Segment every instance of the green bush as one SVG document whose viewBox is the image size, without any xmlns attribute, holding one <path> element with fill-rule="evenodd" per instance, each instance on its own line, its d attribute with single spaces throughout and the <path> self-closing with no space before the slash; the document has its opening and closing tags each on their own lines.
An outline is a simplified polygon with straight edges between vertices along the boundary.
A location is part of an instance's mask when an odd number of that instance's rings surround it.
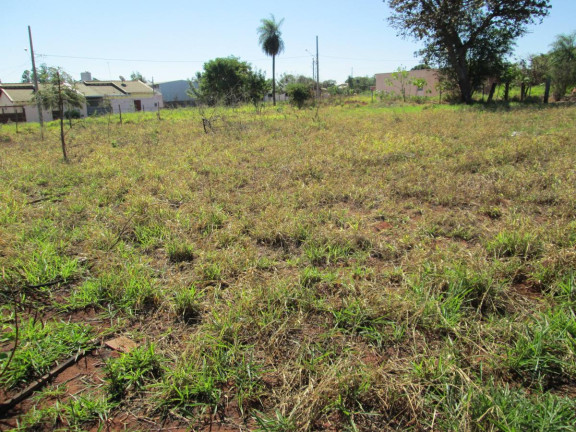
<svg viewBox="0 0 576 432">
<path fill-rule="evenodd" d="M 302 109 L 308 100 L 312 99 L 312 93 L 309 85 L 300 83 L 290 83 L 286 88 L 286 92 L 290 99 L 290 104 L 295 105 L 300 109 Z"/>
</svg>

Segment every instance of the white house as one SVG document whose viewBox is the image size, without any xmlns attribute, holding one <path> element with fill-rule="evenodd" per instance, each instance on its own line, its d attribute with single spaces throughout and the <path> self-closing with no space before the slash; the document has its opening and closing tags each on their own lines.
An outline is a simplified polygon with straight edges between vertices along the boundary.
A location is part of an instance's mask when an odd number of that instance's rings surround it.
<svg viewBox="0 0 576 432">
<path fill-rule="evenodd" d="M 163 106 L 162 95 L 141 81 L 106 81 L 86 80 L 74 84 L 75 89 L 86 97 L 86 105 L 79 109 L 81 117 L 110 112 L 117 113 L 121 112 L 156 111 Z M 28 83 L 0 84 L 0 122 L 14 121 L 23 122 L 39 122 L 38 106 L 33 102 L 34 86 Z M 43 110 L 43 121 L 51 121 L 60 117 L 60 113 L 56 111 Z M 41 90 L 44 84 L 39 84 Z"/>
<path fill-rule="evenodd" d="M 33 84 L 25 83 L 8 84 L 0 83 L 0 123 L 5 123 L 9 121 L 18 122 L 39 122 L 39 117 L 38 106 L 33 102 L 34 90 Z M 54 116 L 52 111 L 42 109 L 44 121 L 52 121 Z"/>
<path fill-rule="evenodd" d="M 84 95 L 86 99 L 87 115 L 100 114 L 108 112 L 119 113 L 146 111 L 156 111 L 164 106 L 162 95 L 144 82 L 137 80 L 131 81 L 121 80 L 107 81 L 85 80 L 75 84 L 78 91 Z M 82 77 L 87 77 L 84 73 Z"/>
</svg>

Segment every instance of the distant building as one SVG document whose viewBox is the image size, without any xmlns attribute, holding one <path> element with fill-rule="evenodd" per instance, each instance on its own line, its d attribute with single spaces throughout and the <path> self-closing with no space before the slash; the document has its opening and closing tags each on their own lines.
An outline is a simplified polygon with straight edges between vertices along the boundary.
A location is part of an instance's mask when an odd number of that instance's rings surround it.
<svg viewBox="0 0 576 432">
<path fill-rule="evenodd" d="M 89 79 L 75 83 L 75 89 L 86 97 L 86 104 L 78 110 L 82 117 L 101 114 L 109 112 L 116 113 L 122 112 L 155 111 L 163 107 L 163 100 L 161 94 L 148 85 L 140 81 L 102 81 L 92 80 L 90 74 L 85 72 L 82 76 Z M 21 122 L 39 122 L 38 108 L 33 99 L 35 93 L 33 84 L 25 83 L 4 84 L 0 82 L 0 122 L 16 121 Z M 61 117 L 58 111 L 43 110 L 43 121 L 51 121 Z M 39 84 L 40 90 L 46 84 Z"/>
<path fill-rule="evenodd" d="M 408 83 L 405 88 L 407 97 L 414 96 L 438 96 L 439 92 L 438 85 L 440 81 L 439 75 L 439 71 L 435 69 L 423 69 L 419 70 L 412 70 L 408 71 Z M 401 95 L 401 86 L 398 80 L 393 78 L 393 73 L 383 73 L 375 75 L 376 83 L 376 91 L 387 93 L 393 93 Z M 419 87 L 411 83 L 416 79 L 420 79 L 425 83 L 423 86 Z"/>
<path fill-rule="evenodd" d="M 288 94 L 284 92 L 277 92 L 276 95 L 276 101 L 288 101 L 289 99 Z M 266 94 L 264 98 L 264 102 L 269 102 L 273 101 L 273 95 L 271 91 L 270 93 Z"/>
<path fill-rule="evenodd" d="M 39 122 L 38 106 L 33 102 L 34 90 L 34 85 L 27 83 L 0 83 L 0 123 L 5 123 L 9 121 L 16 122 Z M 48 110 L 43 110 L 43 119 L 50 122 L 54 117 L 52 112 Z"/>
<path fill-rule="evenodd" d="M 154 89 L 159 91 L 162 95 L 165 106 L 170 107 L 193 106 L 196 104 L 196 98 L 188 94 L 191 81 L 186 80 L 178 80 L 174 81 L 166 82 L 154 84 Z M 195 88 L 198 88 L 198 82 L 192 81 Z"/>
<path fill-rule="evenodd" d="M 119 80 L 102 81 L 92 80 L 84 80 L 75 84 L 78 91 L 84 95 L 86 99 L 86 113 L 88 116 L 101 114 L 109 112 L 116 113 L 122 112 L 155 111 L 163 107 L 163 100 L 162 95 L 144 82 L 137 80 L 133 81 Z M 82 74 L 83 78 L 91 76 L 86 72 Z"/>
</svg>

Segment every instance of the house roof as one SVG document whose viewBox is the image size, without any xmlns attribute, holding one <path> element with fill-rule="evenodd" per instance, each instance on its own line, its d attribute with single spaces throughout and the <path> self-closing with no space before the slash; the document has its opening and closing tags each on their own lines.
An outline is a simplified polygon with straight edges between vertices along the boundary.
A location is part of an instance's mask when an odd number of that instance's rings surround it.
<svg viewBox="0 0 576 432">
<path fill-rule="evenodd" d="M 123 96 L 127 94 L 119 88 L 108 82 L 97 82 L 93 83 L 89 82 L 81 82 L 77 84 L 78 90 L 87 97 L 119 96 Z"/>
<path fill-rule="evenodd" d="M 75 83 L 75 89 L 87 98 L 112 97 L 121 97 L 131 95 L 152 94 L 153 90 L 150 86 L 140 81 L 84 81 Z M 0 83 L 0 91 L 6 94 L 9 99 L 15 104 L 27 104 L 32 101 L 34 94 L 34 85 L 30 83 Z M 39 84 L 40 90 L 45 84 Z"/>
<path fill-rule="evenodd" d="M 87 97 L 122 96 L 146 93 L 152 94 L 153 90 L 150 86 L 140 81 L 85 81 L 77 83 L 77 89 Z"/>
<path fill-rule="evenodd" d="M 34 88 L 33 84 L 26 83 L 22 84 L 0 84 L 0 90 L 7 95 L 8 98 L 14 103 L 27 103 L 31 101 L 33 97 L 34 93 Z"/>
</svg>

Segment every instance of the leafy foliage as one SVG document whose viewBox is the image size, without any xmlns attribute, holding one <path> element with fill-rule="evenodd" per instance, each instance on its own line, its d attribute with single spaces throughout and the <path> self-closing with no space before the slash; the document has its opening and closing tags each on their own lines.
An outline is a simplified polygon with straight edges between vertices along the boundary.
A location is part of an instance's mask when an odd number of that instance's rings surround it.
<svg viewBox="0 0 576 432">
<path fill-rule="evenodd" d="M 576 85 L 576 32 L 566 35 L 559 35 L 553 43 L 551 51 L 549 54 L 552 78 L 554 84 L 553 88 L 555 100 L 559 100 L 566 94 L 566 90 L 571 86 Z"/>
<path fill-rule="evenodd" d="M 286 86 L 286 92 L 288 95 L 292 104 L 296 105 L 299 109 L 303 108 L 306 102 L 312 98 L 312 94 L 310 86 L 305 84 L 299 83 L 292 83 Z"/>
<path fill-rule="evenodd" d="M 85 100 L 84 96 L 75 89 L 74 81 L 72 77 L 59 68 L 49 68 L 49 78 L 44 87 L 38 91 L 34 98 L 37 101 L 46 109 L 57 110 L 60 121 L 60 138 L 62 151 L 64 160 L 68 160 L 65 138 L 64 125 L 65 107 L 69 111 L 73 108 L 81 108 Z"/>
<path fill-rule="evenodd" d="M 355 77 L 349 76 L 346 82 L 348 85 L 348 87 L 351 91 L 359 93 L 362 92 L 369 91 L 371 87 L 375 85 L 375 76 L 363 76 Z"/>
<path fill-rule="evenodd" d="M 50 80 L 52 74 L 50 70 L 54 68 L 49 67 L 44 63 L 37 67 L 38 79 L 38 83 L 48 83 Z M 30 70 L 26 70 L 22 73 L 21 82 L 24 83 L 34 83 L 34 72 Z"/>
<path fill-rule="evenodd" d="M 59 110 L 60 114 L 64 112 L 64 108 L 81 108 L 84 101 L 83 95 L 76 90 L 74 86 L 74 80 L 70 75 L 58 68 L 48 68 L 47 75 L 45 82 L 46 86 L 40 89 L 36 97 L 45 109 Z"/>
<path fill-rule="evenodd" d="M 55 362 L 63 360 L 67 357 L 90 345 L 91 329 L 88 325 L 59 322 L 50 322 L 44 323 L 31 319 L 20 323 L 19 333 L 16 332 L 16 326 L 8 326 L 6 335 L 8 340 L 18 342 L 19 346 L 6 372 L 1 378 L 0 383 L 7 388 L 12 388 L 24 382 L 48 372 Z M 7 359 L 0 357 L 0 370 L 4 369 Z"/>
<path fill-rule="evenodd" d="M 146 83 L 147 81 L 145 77 L 138 71 L 131 72 L 130 79 L 134 81 L 138 80 L 143 82 Z"/>
<path fill-rule="evenodd" d="M 514 40 L 526 32 L 526 25 L 546 16 L 550 7 L 550 0 L 506 0 L 498 1 L 484 0 L 472 2 L 463 2 L 459 0 L 443 0 L 436 2 L 424 0 L 389 0 L 388 3 L 395 13 L 388 20 L 404 36 L 410 36 L 425 43 L 425 48 L 420 52 L 424 57 L 426 63 L 439 65 L 452 80 L 458 84 L 463 102 L 470 103 L 475 87 L 486 78 L 501 70 L 504 56 L 509 52 Z"/>
<path fill-rule="evenodd" d="M 191 91 L 204 103 L 211 105 L 221 104 L 232 105 L 248 101 L 256 103 L 263 99 L 268 90 L 267 83 L 263 74 L 258 71 L 253 71 L 251 66 L 247 63 L 235 57 L 229 57 L 225 58 L 217 58 L 204 64 L 204 73 L 197 73 L 198 89 L 191 88 Z"/>
</svg>

